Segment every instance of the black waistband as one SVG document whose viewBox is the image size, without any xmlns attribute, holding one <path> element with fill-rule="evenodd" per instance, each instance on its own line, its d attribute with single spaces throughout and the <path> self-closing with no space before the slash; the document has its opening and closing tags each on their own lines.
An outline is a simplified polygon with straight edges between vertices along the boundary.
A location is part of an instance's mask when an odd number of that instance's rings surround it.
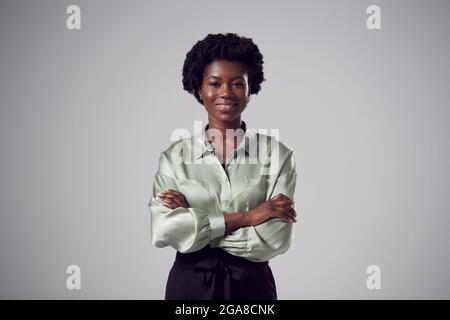
<svg viewBox="0 0 450 320">
<path fill-rule="evenodd" d="M 220 248 L 211 248 L 209 245 L 196 252 L 187 253 L 183 253 L 177 252 L 176 257 L 176 261 L 183 263 L 186 267 L 193 266 L 202 261 L 212 259 L 218 260 L 224 263 L 228 263 L 240 265 L 245 266 L 255 266 L 255 267 L 268 265 L 268 261 L 260 262 L 254 262 L 238 256 L 233 255 Z"/>
<path fill-rule="evenodd" d="M 212 248 L 208 246 L 198 251 L 190 253 L 181 253 L 177 252 L 175 264 L 181 266 L 185 269 L 191 269 L 191 275 L 203 283 L 204 299 L 230 299 L 232 296 L 233 288 L 239 288 L 248 279 L 249 275 L 258 275 L 262 279 L 266 273 L 261 271 L 268 266 L 268 262 L 253 262 L 244 258 L 232 255 L 220 248 Z"/>
</svg>

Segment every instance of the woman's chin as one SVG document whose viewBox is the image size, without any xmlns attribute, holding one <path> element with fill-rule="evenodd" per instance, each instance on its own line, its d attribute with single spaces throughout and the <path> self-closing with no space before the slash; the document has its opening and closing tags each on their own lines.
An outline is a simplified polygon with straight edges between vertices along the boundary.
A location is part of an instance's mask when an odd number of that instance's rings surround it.
<svg viewBox="0 0 450 320">
<path fill-rule="evenodd" d="M 236 120 L 239 116 L 239 114 L 233 113 L 222 113 L 219 115 L 219 119 L 223 120 L 221 121 L 231 122 Z"/>
</svg>

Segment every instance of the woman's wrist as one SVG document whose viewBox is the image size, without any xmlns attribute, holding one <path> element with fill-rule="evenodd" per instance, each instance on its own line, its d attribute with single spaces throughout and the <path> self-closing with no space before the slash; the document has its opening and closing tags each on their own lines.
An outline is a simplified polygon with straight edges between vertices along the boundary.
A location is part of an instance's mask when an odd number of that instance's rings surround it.
<svg viewBox="0 0 450 320">
<path fill-rule="evenodd" d="M 248 212 L 238 212 L 234 213 L 224 213 L 225 226 L 225 230 L 226 234 L 228 234 L 237 230 L 241 228 L 247 227 L 251 225 L 251 217 Z"/>
<path fill-rule="evenodd" d="M 251 226 L 253 226 L 253 214 L 251 210 L 250 211 L 244 212 L 244 224 L 245 222 L 246 227 Z"/>
</svg>

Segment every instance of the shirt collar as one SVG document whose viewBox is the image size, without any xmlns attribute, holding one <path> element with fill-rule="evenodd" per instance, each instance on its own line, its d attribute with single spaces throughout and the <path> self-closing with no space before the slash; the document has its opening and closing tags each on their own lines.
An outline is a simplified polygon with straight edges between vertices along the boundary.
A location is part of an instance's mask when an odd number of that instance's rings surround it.
<svg viewBox="0 0 450 320">
<path fill-rule="evenodd" d="M 247 124 L 241 120 L 241 128 L 245 131 L 244 136 L 236 150 L 238 153 L 240 149 L 244 150 L 246 154 L 255 157 L 257 156 L 257 147 L 256 143 L 257 133 L 255 129 L 248 129 Z M 208 153 L 212 153 L 215 149 L 209 140 L 206 132 L 209 127 L 208 123 L 199 134 L 194 135 L 194 155 L 195 159 L 198 159 L 204 155 Z"/>
</svg>

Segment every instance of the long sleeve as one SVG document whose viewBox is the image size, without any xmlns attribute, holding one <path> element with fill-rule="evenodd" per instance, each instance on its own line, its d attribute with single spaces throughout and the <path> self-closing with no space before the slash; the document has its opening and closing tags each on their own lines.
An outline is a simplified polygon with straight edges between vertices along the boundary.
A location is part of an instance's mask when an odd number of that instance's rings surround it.
<svg viewBox="0 0 450 320">
<path fill-rule="evenodd" d="M 245 252 L 241 252 L 240 255 L 249 260 L 256 261 L 266 261 L 276 256 L 284 253 L 288 250 L 293 239 L 293 224 L 286 222 L 279 218 L 273 218 L 259 225 L 248 228 L 248 237 Z M 290 150 L 282 162 L 280 172 L 270 193 L 268 199 L 272 198 L 280 193 L 285 195 L 294 200 L 294 196 L 297 176 L 293 151 Z"/>
<path fill-rule="evenodd" d="M 199 250 L 208 244 L 212 240 L 225 234 L 225 225 L 223 213 L 210 210 L 195 208 L 181 208 L 171 209 L 164 206 L 157 198 L 158 193 L 170 188 L 182 192 L 179 188 L 174 172 L 173 164 L 167 154 L 163 152 L 160 157 L 158 171 L 155 177 L 153 188 L 153 193 L 149 203 L 149 207 L 151 218 L 151 231 L 152 243 L 157 247 L 171 246 L 178 251 L 185 253 Z"/>
</svg>

